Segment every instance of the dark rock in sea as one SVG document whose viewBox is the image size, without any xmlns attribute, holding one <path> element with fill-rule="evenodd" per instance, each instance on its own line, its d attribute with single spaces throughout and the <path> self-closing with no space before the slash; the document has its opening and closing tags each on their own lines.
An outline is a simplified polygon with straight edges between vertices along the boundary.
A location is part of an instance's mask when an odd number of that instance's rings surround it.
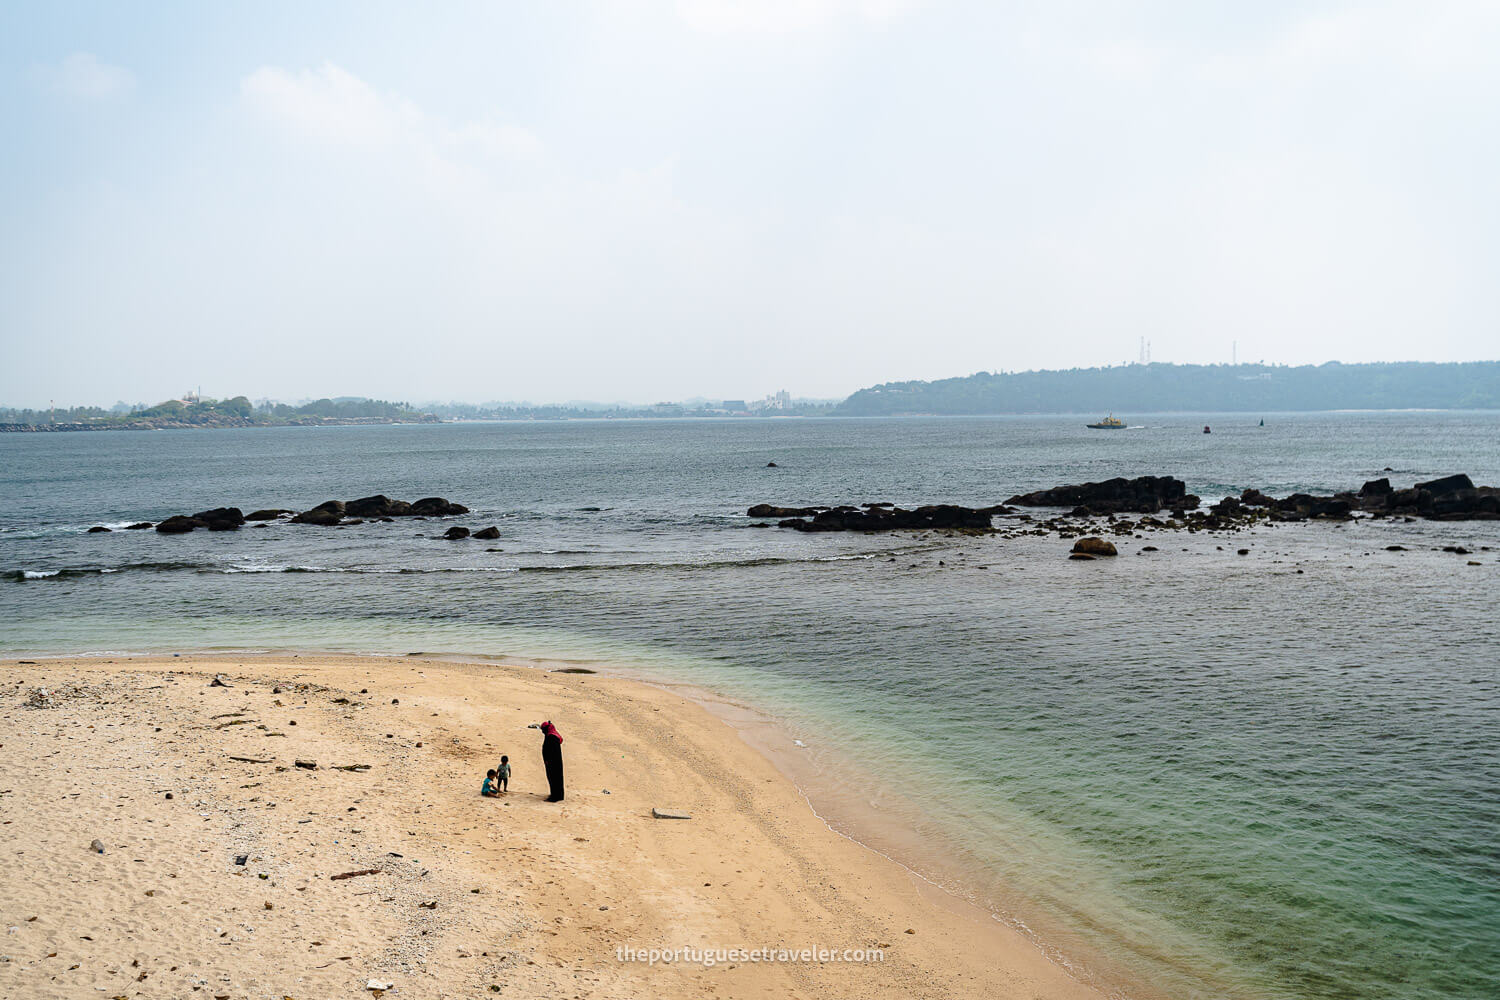
<svg viewBox="0 0 1500 1000">
<path fill-rule="evenodd" d="M 285 509 L 258 509 L 244 516 L 246 521 L 268 521 L 276 519 L 286 514 L 294 513 L 293 511 Z"/>
<path fill-rule="evenodd" d="M 366 523 L 363 519 L 359 518 L 349 519 L 342 522 L 339 526 L 344 527 L 358 525 Z"/>
<path fill-rule="evenodd" d="M 469 508 L 460 504 L 450 502 L 440 497 L 429 497 L 420 499 L 410 504 L 408 514 L 412 516 L 454 516 L 469 513 Z"/>
<path fill-rule="evenodd" d="M 375 495 L 348 501 L 344 506 L 344 514 L 349 517 L 378 518 L 405 516 L 409 514 L 412 505 L 404 501 L 394 500 L 384 495 Z"/>
<path fill-rule="evenodd" d="M 336 500 L 328 500 L 318 505 L 311 510 L 332 513 L 341 518 L 345 513 L 345 505 L 342 501 Z"/>
<path fill-rule="evenodd" d="M 1435 496 L 1463 491 L 1473 490 L 1475 486 L 1469 476 L 1465 474 L 1457 474 L 1422 483 L 1416 483 L 1414 489 L 1421 491 L 1425 491 Z"/>
<path fill-rule="evenodd" d="M 809 519 L 796 518 L 779 521 L 779 526 L 807 532 L 854 531 L 926 530 L 940 529 L 985 531 L 991 529 L 991 515 L 978 510 L 952 505 L 931 505 L 909 510 L 898 508 L 873 508 L 866 510 L 845 506 L 819 511 Z"/>
<path fill-rule="evenodd" d="M 209 531 L 238 531 L 243 523 L 230 520 L 211 520 L 205 522 Z"/>
<path fill-rule="evenodd" d="M 160 533 L 185 533 L 190 532 L 197 528 L 206 526 L 203 522 L 194 518 L 182 515 L 175 515 L 164 520 L 156 525 L 156 531 Z"/>
<path fill-rule="evenodd" d="M 1071 552 L 1068 558 L 1072 560 L 1085 561 L 1093 561 L 1096 557 L 1091 554 L 1080 552 Z"/>
<path fill-rule="evenodd" d="M 824 508 L 810 507 L 784 507 L 761 503 L 750 507 L 747 511 L 747 516 L 761 518 L 778 518 L 809 517 L 814 515 Z"/>
<path fill-rule="evenodd" d="M 491 526 L 472 533 L 471 537 L 475 539 L 484 540 L 494 540 L 500 537 L 499 527 Z"/>
<path fill-rule="evenodd" d="M 104 526 L 93 526 L 88 529 L 86 533 L 108 533 L 113 530 Z"/>
<path fill-rule="evenodd" d="M 778 466 L 776 462 L 772 461 L 767 463 L 767 468 L 777 468 Z"/>
<path fill-rule="evenodd" d="M 1391 545 L 1386 547 L 1386 551 L 1406 551 L 1405 547 L 1401 545 Z"/>
<path fill-rule="evenodd" d="M 1020 506 L 1087 507 L 1091 513 L 1120 513 L 1127 512 L 1154 513 L 1162 509 L 1190 509 L 1198 506 L 1198 498 L 1187 494 L 1184 482 L 1172 477 L 1143 476 L 1132 480 L 1119 477 L 1102 482 L 1063 486 L 1012 497 L 1005 503 Z"/>
<path fill-rule="evenodd" d="M 1385 477 L 1365 482 L 1358 493 L 1362 497 L 1387 496 L 1393 492 L 1390 480 Z"/>
<path fill-rule="evenodd" d="M 142 530 L 149 529 L 153 526 L 152 522 L 143 522 L 145 521 L 131 524 L 126 526 L 124 530 Z"/>
<path fill-rule="evenodd" d="M 222 507 L 198 512 L 190 516 L 211 526 L 216 522 L 230 523 L 236 526 L 244 523 L 246 519 L 240 509 L 236 507 Z"/>
<path fill-rule="evenodd" d="M 455 525 L 451 527 L 444 533 L 443 538 L 450 540 L 457 540 L 469 537 L 470 533 L 469 529 L 464 527 Z"/>
<path fill-rule="evenodd" d="M 332 510 L 319 507 L 296 515 L 290 519 L 290 523 L 315 525 L 320 526 L 330 526 L 337 525 L 342 519 L 341 514 L 337 513 Z"/>
<path fill-rule="evenodd" d="M 1242 548 L 1237 550 L 1237 554 L 1241 556 L 1245 556 L 1250 553 L 1250 549 L 1246 548 Z"/>
<path fill-rule="evenodd" d="M 1071 551 L 1076 554 L 1082 553 L 1091 556 L 1117 556 L 1117 550 L 1115 544 L 1098 537 L 1091 536 L 1080 538 L 1075 542 Z"/>
<path fill-rule="evenodd" d="M 1275 507 L 1277 500 L 1257 489 L 1250 488 L 1243 491 L 1239 499 L 1242 505 L 1253 507 Z"/>
</svg>

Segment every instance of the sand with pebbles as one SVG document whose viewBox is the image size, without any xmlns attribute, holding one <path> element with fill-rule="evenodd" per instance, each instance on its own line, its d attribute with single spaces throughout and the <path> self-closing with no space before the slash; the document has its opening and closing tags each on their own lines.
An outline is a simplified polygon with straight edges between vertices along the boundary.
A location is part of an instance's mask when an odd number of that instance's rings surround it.
<svg viewBox="0 0 1500 1000">
<path fill-rule="evenodd" d="M 672 692 L 620 679 L 418 659 L 280 655 L 254 658 L 176 657 L 0 663 L 0 996 L 22 998 L 130 997 L 320 998 L 368 996 L 411 997 L 1094 997 L 1019 935 L 981 915 L 934 903 L 910 872 L 827 829 L 794 786 L 723 722 Z M 881 952 L 883 960 L 669 962 L 622 961 L 622 949 L 759 949 Z M 569 795 L 563 804 L 546 803 L 535 721 L 552 718 L 564 736 Z M 479 797 L 481 779 L 503 752 L 514 764 L 511 793 L 499 800 Z M 652 807 L 686 811 L 690 821 L 653 819 Z"/>
</svg>

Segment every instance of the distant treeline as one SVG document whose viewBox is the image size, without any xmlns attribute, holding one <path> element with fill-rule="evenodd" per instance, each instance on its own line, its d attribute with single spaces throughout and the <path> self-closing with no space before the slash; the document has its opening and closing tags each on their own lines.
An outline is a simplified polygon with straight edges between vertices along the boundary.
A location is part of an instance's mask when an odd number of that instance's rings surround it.
<svg viewBox="0 0 1500 1000">
<path fill-rule="evenodd" d="M 0 430 L 89 430 L 298 425 L 371 422 L 430 422 L 438 418 L 411 408 L 408 403 L 359 398 L 321 399 L 298 406 L 265 401 L 257 405 L 242 395 L 226 399 L 194 398 L 169 400 L 151 406 L 118 404 L 109 411 L 98 407 L 70 407 L 41 410 L 0 408 Z"/>
<path fill-rule="evenodd" d="M 1237 411 L 1260 412 L 1351 409 L 1500 409 L 1500 361 L 1457 363 L 1384 363 L 1307 366 L 1138 364 L 1115 367 L 996 374 L 986 373 L 935 381 L 890 383 L 859 390 L 836 408 L 835 415 L 1062 413 L 1116 413 L 1176 411 Z"/>
</svg>

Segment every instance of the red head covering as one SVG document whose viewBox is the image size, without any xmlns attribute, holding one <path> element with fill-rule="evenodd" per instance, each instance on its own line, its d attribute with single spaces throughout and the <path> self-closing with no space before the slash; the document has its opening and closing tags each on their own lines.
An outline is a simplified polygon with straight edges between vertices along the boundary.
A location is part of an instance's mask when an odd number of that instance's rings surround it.
<svg viewBox="0 0 1500 1000">
<path fill-rule="evenodd" d="M 550 736 L 556 738 L 560 744 L 562 738 L 551 721 L 545 721 L 540 727 L 545 736 Z"/>
</svg>

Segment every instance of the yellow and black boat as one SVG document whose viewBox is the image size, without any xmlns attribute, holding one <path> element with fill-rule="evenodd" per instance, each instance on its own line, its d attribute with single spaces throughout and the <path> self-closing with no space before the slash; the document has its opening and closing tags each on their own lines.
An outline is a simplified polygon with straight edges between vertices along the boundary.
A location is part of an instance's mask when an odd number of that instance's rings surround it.
<svg viewBox="0 0 1500 1000">
<path fill-rule="evenodd" d="M 1127 426 L 1123 421 L 1116 419 L 1112 414 L 1098 422 L 1085 425 L 1089 428 L 1094 429 L 1123 429 Z"/>
</svg>

